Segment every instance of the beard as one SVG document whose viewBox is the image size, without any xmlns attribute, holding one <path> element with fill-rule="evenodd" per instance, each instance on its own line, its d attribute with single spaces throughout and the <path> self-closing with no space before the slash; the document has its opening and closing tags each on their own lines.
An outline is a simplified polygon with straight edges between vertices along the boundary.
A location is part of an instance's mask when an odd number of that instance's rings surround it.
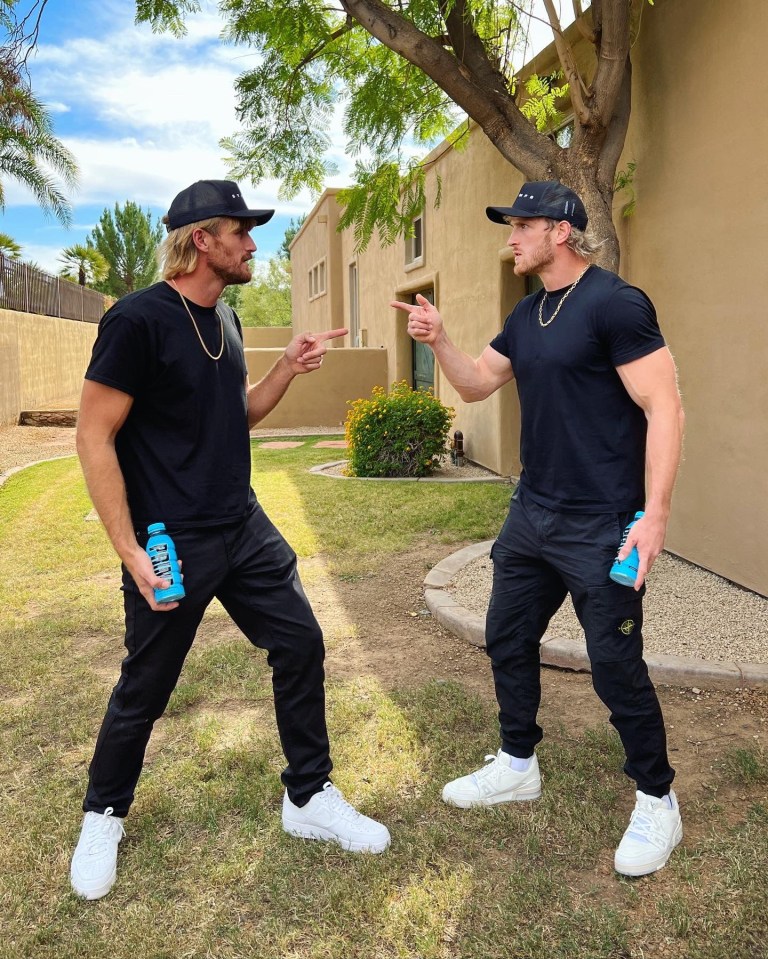
<svg viewBox="0 0 768 959">
<path fill-rule="evenodd" d="M 514 272 L 516 276 L 526 276 L 540 273 L 546 267 L 554 263 L 554 251 L 551 237 L 548 232 L 542 239 L 541 243 L 529 253 L 515 259 Z"/>
<path fill-rule="evenodd" d="M 208 259 L 208 268 L 226 285 L 240 285 L 249 283 L 252 278 L 250 262 L 250 256 L 246 259 L 241 258 L 239 263 L 235 261 L 235 254 L 226 250 L 221 244 L 217 237 L 213 237 L 214 241 Z"/>
<path fill-rule="evenodd" d="M 252 278 L 251 268 L 248 261 L 241 263 L 239 270 L 235 271 L 231 265 L 213 263 L 209 261 L 209 266 L 213 273 L 226 285 L 240 285 L 249 283 Z"/>
</svg>

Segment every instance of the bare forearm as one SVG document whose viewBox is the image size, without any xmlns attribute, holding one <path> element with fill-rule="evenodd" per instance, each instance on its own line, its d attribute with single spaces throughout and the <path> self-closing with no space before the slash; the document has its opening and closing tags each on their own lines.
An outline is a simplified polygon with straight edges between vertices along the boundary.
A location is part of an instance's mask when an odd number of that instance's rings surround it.
<svg viewBox="0 0 768 959">
<path fill-rule="evenodd" d="M 653 411 L 648 417 L 646 456 L 646 474 L 647 480 L 646 513 L 657 516 L 666 523 L 670 511 L 672 494 L 681 456 L 684 421 L 684 414 L 681 406 L 675 406 L 661 411 Z"/>
<path fill-rule="evenodd" d="M 285 394 L 295 375 L 285 357 L 281 357 L 263 378 L 253 386 L 249 387 L 247 397 L 248 425 L 252 428 L 273 410 Z"/>
<path fill-rule="evenodd" d="M 432 346 L 433 352 L 443 374 L 465 402 L 475 402 L 485 399 L 493 392 L 496 387 L 489 384 L 482 372 L 479 362 L 466 353 L 457 348 L 444 332 L 436 340 Z"/>
<path fill-rule="evenodd" d="M 131 558 L 140 548 L 137 542 L 128 504 L 124 479 L 120 469 L 114 447 L 111 442 L 97 443 L 78 436 L 77 449 L 89 494 L 109 538 L 120 559 L 128 565 Z"/>
</svg>

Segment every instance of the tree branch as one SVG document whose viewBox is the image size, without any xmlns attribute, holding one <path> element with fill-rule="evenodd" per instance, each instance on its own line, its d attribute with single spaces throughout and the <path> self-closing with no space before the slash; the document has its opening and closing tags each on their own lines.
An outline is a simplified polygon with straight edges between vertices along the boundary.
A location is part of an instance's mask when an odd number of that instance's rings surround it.
<svg viewBox="0 0 768 959">
<path fill-rule="evenodd" d="M 575 22 L 578 29 L 581 34 L 586 40 L 592 44 L 596 43 L 596 36 L 593 30 L 588 27 L 585 21 L 583 11 L 581 4 L 581 0 L 572 0 L 573 9 Z"/>
<path fill-rule="evenodd" d="M 630 4 L 624 0 L 615 0 L 606 4 L 601 1 L 594 4 L 593 14 L 596 18 L 595 25 L 599 38 L 597 49 L 598 64 L 592 86 L 594 93 L 594 110 L 597 122 L 605 129 L 610 125 L 619 95 L 624 81 L 626 65 L 629 58 L 630 26 Z"/>
<path fill-rule="evenodd" d="M 412 23 L 380 0 L 341 0 L 344 11 L 374 37 L 425 73 L 462 109 L 475 120 L 498 150 L 525 174 L 533 179 L 545 179 L 554 164 L 559 147 L 537 132 L 521 113 L 506 88 L 506 82 L 485 57 L 486 69 L 491 68 L 493 81 L 486 90 L 481 87 L 469 68 L 433 39 L 421 31 Z M 481 69 L 480 63 L 475 59 L 472 64 Z"/>
<path fill-rule="evenodd" d="M 584 97 L 588 91 L 577 69 L 572 50 L 563 33 L 553 0 L 543 0 L 554 36 L 555 44 L 560 61 L 569 84 L 569 90 L 571 101 L 575 114 L 582 126 L 589 126 L 592 119 L 590 110 L 585 101 Z"/>
<path fill-rule="evenodd" d="M 306 66 L 322 53 L 328 45 L 353 30 L 354 24 L 348 15 L 344 25 L 331 33 L 327 38 L 320 42 L 303 56 L 299 63 L 295 67 L 293 71 L 294 75 L 300 72 L 302 68 Z"/>
</svg>

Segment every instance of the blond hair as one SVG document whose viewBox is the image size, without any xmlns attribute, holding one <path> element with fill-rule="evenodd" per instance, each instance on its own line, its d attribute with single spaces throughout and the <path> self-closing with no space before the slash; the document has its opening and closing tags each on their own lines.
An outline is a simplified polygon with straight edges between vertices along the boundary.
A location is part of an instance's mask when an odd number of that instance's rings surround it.
<svg viewBox="0 0 768 959">
<path fill-rule="evenodd" d="M 220 233 L 233 233 L 245 228 L 248 232 L 255 225 L 256 221 L 248 218 L 237 218 L 221 216 L 184 225 L 170 231 L 161 243 L 157 252 L 162 278 L 166 280 L 194 272 L 198 261 L 198 250 L 193 240 L 194 230 L 202 229 L 214 236 L 219 236 Z M 161 221 L 168 224 L 168 217 L 164 216 Z"/>
<path fill-rule="evenodd" d="M 589 229 L 583 230 L 576 227 L 570 223 L 571 228 L 569 235 L 566 241 L 566 246 L 577 255 L 585 259 L 591 259 L 604 244 L 606 240 L 598 240 L 595 234 Z M 560 221 L 548 217 L 546 219 L 550 225 L 550 229 L 553 229 Z"/>
</svg>

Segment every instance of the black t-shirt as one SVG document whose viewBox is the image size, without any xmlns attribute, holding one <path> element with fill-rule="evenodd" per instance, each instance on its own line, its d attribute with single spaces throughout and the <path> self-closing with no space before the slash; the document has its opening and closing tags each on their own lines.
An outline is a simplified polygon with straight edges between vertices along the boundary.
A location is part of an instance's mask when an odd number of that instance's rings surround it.
<svg viewBox="0 0 768 959">
<path fill-rule="evenodd" d="M 578 283 L 551 324 L 543 328 L 539 322 L 539 308 L 544 290 L 521 299 L 490 346 L 510 360 L 516 379 L 521 408 L 521 485 L 531 498 L 547 508 L 565 512 L 626 512 L 644 506 L 646 423 L 644 411 L 631 400 L 615 368 L 647 355 L 665 346 L 652 303 L 644 293 L 612 273 L 592 265 Z M 548 321 L 568 288 L 548 293 L 541 319 Z"/>
<path fill-rule="evenodd" d="M 256 500 L 250 486 L 251 465 L 245 382 L 247 374 L 240 323 L 235 313 L 223 301 L 208 309 L 187 300 L 206 347 L 215 357 L 221 344 L 219 314 L 223 320 L 224 350 L 218 362 L 206 355 L 178 293 L 163 281 L 122 298 L 102 318 L 86 378 L 128 394 L 134 398 L 128 417 L 116 437 L 116 453 L 125 481 L 132 518 L 137 528 L 162 521 L 170 528 L 227 524 L 243 518 Z"/>
</svg>

